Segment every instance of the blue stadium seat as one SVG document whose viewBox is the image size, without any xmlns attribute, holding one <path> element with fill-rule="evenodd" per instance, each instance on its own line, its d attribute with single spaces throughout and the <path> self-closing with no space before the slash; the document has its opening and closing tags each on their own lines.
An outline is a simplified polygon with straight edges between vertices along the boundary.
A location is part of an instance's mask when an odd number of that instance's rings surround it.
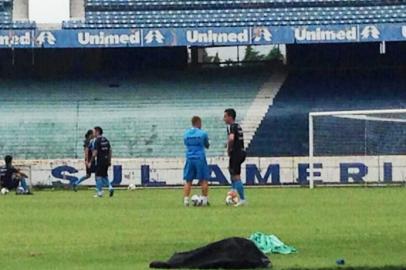
<svg viewBox="0 0 406 270">
<path fill-rule="evenodd" d="M 220 0 L 216 1 L 204 0 L 174 0 L 170 1 L 162 0 L 88 0 L 86 3 L 85 24 L 64 23 L 64 28 L 85 28 L 89 26 L 96 26 L 101 28 L 140 27 L 176 27 L 180 25 L 185 27 L 202 26 L 247 26 L 266 25 L 297 26 L 309 24 L 317 25 L 336 24 L 369 23 L 398 23 L 406 21 L 406 0 L 325 0 L 230 0 Z"/>
<path fill-rule="evenodd" d="M 32 29 L 36 28 L 36 24 L 34 22 L 26 21 L 13 21 L 12 16 L 13 4 L 13 0 L 0 0 L 0 29 Z"/>
</svg>

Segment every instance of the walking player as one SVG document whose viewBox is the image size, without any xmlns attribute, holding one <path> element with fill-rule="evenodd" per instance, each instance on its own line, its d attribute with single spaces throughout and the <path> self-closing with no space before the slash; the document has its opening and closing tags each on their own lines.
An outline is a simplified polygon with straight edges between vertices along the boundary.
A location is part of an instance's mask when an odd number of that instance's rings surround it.
<svg viewBox="0 0 406 270">
<path fill-rule="evenodd" d="M 97 193 L 95 197 L 103 197 L 103 187 L 108 185 L 110 198 L 114 196 L 114 190 L 108 178 L 108 170 L 111 165 L 112 151 L 110 143 L 108 139 L 103 136 L 103 129 L 100 127 L 95 127 L 94 130 L 95 139 L 93 144 L 92 159 L 87 163 L 87 167 L 91 168 L 93 162 L 95 162 L 96 187 Z"/>
</svg>

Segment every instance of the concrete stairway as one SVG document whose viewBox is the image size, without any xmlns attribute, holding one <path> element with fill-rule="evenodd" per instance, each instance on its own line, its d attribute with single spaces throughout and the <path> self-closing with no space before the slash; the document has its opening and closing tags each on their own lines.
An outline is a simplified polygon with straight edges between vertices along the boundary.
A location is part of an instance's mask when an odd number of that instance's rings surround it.
<svg viewBox="0 0 406 270">
<path fill-rule="evenodd" d="M 287 76 L 287 73 L 283 71 L 276 71 L 276 73 L 273 73 L 268 81 L 264 83 L 256 97 L 249 108 L 244 118 L 240 123 L 242 128 L 244 132 L 244 140 L 247 149 L 252 140 L 268 109 L 273 103 L 274 98 L 277 95 Z"/>
</svg>

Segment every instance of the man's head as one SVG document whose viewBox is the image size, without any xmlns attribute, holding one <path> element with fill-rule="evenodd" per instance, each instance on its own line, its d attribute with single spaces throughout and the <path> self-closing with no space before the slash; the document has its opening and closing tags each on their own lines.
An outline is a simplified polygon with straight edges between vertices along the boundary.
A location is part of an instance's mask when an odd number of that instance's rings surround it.
<svg viewBox="0 0 406 270">
<path fill-rule="evenodd" d="M 230 124 L 234 123 L 236 118 L 236 111 L 234 109 L 230 108 L 224 111 L 224 122 L 229 125 Z"/>
<path fill-rule="evenodd" d="M 94 128 L 94 136 L 98 137 L 96 136 L 101 136 L 103 133 L 103 129 L 100 127 L 98 126 Z"/>
<path fill-rule="evenodd" d="M 201 129 L 202 125 L 202 121 L 200 117 L 198 116 L 193 116 L 191 121 L 192 123 L 192 125 L 193 127 Z"/>
<path fill-rule="evenodd" d="M 12 158 L 13 160 L 12 156 L 8 155 L 6 156 L 5 156 L 4 160 L 6 165 L 11 165 L 12 163 Z"/>
<path fill-rule="evenodd" d="M 86 133 L 85 135 L 85 139 L 88 140 L 92 139 L 94 137 L 94 133 L 92 129 L 89 129 Z"/>
</svg>

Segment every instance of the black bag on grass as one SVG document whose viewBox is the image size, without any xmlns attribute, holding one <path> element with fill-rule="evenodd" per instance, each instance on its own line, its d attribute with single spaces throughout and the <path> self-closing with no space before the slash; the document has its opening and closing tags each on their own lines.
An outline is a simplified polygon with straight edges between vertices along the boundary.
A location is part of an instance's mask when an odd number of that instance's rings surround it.
<svg viewBox="0 0 406 270">
<path fill-rule="evenodd" d="M 252 241 L 242 238 L 235 237 L 222 240 L 191 251 L 179 253 L 175 253 L 168 261 L 164 262 L 155 261 L 150 264 L 150 268 L 173 269 L 177 268 L 202 269 L 242 269 L 265 268 L 271 266 L 271 262 L 256 246 Z"/>
</svg>

